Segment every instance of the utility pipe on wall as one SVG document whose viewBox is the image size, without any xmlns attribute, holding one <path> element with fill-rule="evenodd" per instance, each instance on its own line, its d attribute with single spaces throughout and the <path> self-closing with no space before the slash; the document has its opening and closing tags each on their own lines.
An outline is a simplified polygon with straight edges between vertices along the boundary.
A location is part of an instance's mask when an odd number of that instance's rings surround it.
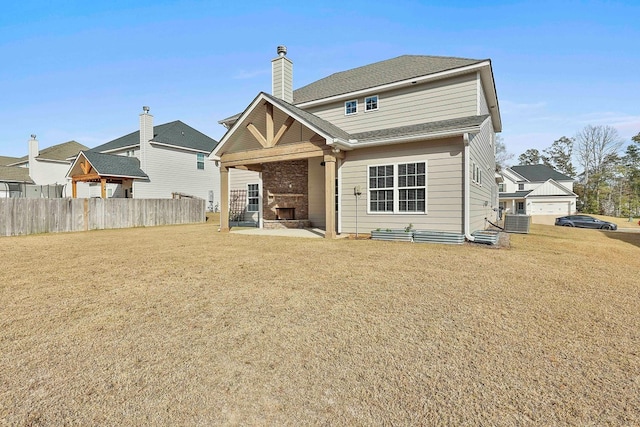
<svg viewBox="0 0 640 427">
<path fill-rule="evenodd" d="M 470 142 L 469 133 L 463 133 L 464 151 L 464 199 L 464 232 L 466 240 L 473 242 L 476 238 L 472 236 L 470 230 L 470 180 L 469 182 L 470 175 L 469 171 L 470 165 L 469 157 L 470 147 Z"/>
</svg>

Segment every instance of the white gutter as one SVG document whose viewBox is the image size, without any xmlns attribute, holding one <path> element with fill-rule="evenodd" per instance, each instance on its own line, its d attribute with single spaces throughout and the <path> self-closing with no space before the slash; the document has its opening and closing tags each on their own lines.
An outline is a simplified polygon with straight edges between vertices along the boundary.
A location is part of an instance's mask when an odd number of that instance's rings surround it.
<svg viewBox="0 0 640 427">
<path fill-rule="evenodd" d="M 469 156 L 470 146 L 469 133 L 464 132 L 463 136 L 464 148 L 464 171 L 463 175 L 464 183 L 464 230 L 465 238 L 472 242 L 476 240 L 470 233 L 470 190 L 469 171 L 470 165 Z"/>
</svg>

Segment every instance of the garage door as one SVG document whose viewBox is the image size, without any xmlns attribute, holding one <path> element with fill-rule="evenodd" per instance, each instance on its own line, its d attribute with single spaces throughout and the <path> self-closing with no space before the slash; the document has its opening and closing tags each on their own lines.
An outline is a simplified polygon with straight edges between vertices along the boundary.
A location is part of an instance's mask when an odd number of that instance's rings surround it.
<svg viewBox="0 0 640 427">
<path fill-rule="evenodd" d="M 563 201 L 561 202 L 533 202 L 531 208 L 531 215 L 565 215 L 570 214 L 570 202 Z"/>
</svg>

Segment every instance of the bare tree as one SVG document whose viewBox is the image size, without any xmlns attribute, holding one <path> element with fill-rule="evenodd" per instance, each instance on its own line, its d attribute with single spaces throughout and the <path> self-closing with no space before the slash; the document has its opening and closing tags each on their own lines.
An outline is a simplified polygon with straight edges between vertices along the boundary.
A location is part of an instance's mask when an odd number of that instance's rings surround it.
<svg viewBox="0 0 640 427">
<path fill-rule="evenodd" d="M 496 169 L 498 172 L 505 168 L 509 166 L 508 163 L 514 156 L 513 154 L 508 152 L 505 144 L 501 135 L 496 135 L 495 144 L 495 155 Z"/>
<path fill-rule="evenodd" d="M 611 165 L 612 161 L 617 155 L 623 143 L 616 129 L 610 126 L 599 126 L 587 125 L 575 136 L 575 150 L 578 162 L 583 167 L 584 203 L 588 210 L 596 212 L 600 210 L 600 189 L 601 185 L 606 179 L 607 168 Z"/>
</svg>

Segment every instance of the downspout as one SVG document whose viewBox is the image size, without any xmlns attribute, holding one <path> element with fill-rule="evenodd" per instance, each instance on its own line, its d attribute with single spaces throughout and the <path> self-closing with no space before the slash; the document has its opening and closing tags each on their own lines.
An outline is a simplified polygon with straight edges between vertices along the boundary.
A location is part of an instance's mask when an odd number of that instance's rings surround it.
<svg viewBox="0 0 640 427">
<path fill-rule="evenodd" d="M 464 132 L 463 136 L 464 148 L 464 171 L 463 175 L 464 183 L 464 234 L 466 239 L 471 242 L 475 241 L 475 237 L 472 236 L 470 232 L 470 188 L 469 173 L 470 163 L 469 158 L 470 144 L 469 133 Z"/>
</svg>

